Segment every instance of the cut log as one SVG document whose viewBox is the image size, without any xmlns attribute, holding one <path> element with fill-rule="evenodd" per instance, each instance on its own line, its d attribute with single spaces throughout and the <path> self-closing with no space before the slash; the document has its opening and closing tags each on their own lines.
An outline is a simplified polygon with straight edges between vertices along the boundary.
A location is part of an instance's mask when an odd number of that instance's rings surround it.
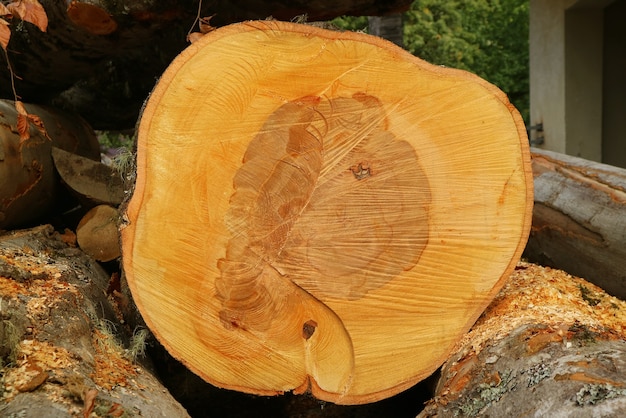
<svg viewBox="0 0 626 418">
<path fill-rule="evenodd" d="M 171 396 L 146 366 L 132 360 L 138 353 L 137 344 L 146 342 L 135 339 L 135 346 L 127 344 L 133 340 L 121 320 L 119 307 L 110 302 L 115 295 L 107 290 L 111 288 L 109 275 L 92 259 L 70 244 L 72 236 L 62 237 L 49 225 L 0 235 L 0 364 L 1 380 L 0 415 L 4 417 L 56 417 L 99 416 L 188 417 L 187 413 Z"/>
<path fill-rule="evenodd" d="M 184 51 L 165 72 L 146 105 L 138 131 L 136 187 L 126 210 L 127 225 L 122 228 L 123 265 L 132 294 L 147 323 L 166 348 L 199 376 L 218 386 L 258 394 L 310 391 L 320 399 L 345 404 L 369 403 L 402 391 L 434 372 L 492 299 L 520 257 L 531 225 L 532 177 L 525 127 L 519 115 L 499 89 L 472 74 L 427 64 L 388 42 L 364 34 L 335 32 L 272 20 L 231 25 L 209 33 Z"/>
<path fill-rule="evenodd" d="M 535 181 L 535 202 L 531 234 L 524 256 L 537 263 L 562 269 L 572 274 L 585 278 L 601 287 L 611 294 L 626 300 L 626 170 L 624 169 L 539 149 L 533 149 L 532 164 Z"/>
<path fill-rule="evenodd" d="M 100 162 L 80 156 L 56 147 L 52 147 L 52 156 L 55 167 L 62 181 L 69 189 L 87 208 L 102 204 L 112 205 L 116 206 L 121 204 L 124 198 L 124 187 L 121 173 L 110 167 Z"/>
<path fill-rule="evenodd" d="M 34 25 L 21 21 L 15 17 L 10 21 L 12 34 L 6 56 L 0 52 L 0 98 L 14 98 L 10 71 L 5 57 L 8 57 L 15 76 L 13 81 L 18 95 L 28 102 L 54 104 L 77 112 L 87 119 L 96 129 L 120 129 L 134 127 L 140 109 L 158 77 L 174 57 L 187 46 L 186 35 L 194 26 L 197 17 L 212 16 L 211 25 L 218 26 L 251 19 L 264 19 L 272 16 L 277 19 L 290 20 L 305 13 L 310 21 L 331 19 L 345 14 L 376 15 L 401 12 L 408 9 L 412 0 L 319 0 L 313 1 L 267 0 L 241 1 L 221 0 L 192 2 L 182 2 L 178 0 L 145 1 L 63 0 L 38 0 L 43 6 L 49 22 L 46 33 L 42 32 Z"/>
<path fill-rule="evenodd" d="M 90 159 L 100 160 L 99 144 L 93 131 L 81 117 L 42 106 L 26 105 L 26 110 L 40 119 L 45 127 L 47 137 L 30 126 L 30 138 L 22 141 L 18 132 L 17 112 L 13 101 L 0 100 L 0 229 L 14 228 L 34 221 L 58 204 L 60 194 L 51 154 L 53 146 Z"/>
<path fill-rule="evenodd" d="M 597 286 L 559 270 L 521 263 L 496 298 L 470 332 L 465 336 L 443 368 L 434 398 L 417 418 L 462 416 L 466 417 L 487 416 L 500 417 L 539 416 L 562 417 L 626 417 L 626 302 L 610 296 Z"/>
<path fill-rule="evenodd" d="M 79 223 L 76 230 L 77 242 L 81 249 L 87 254 L 99 261 L 106 262 L 113 260 L 121 255 L 118 236 L 119 211 L 115 208 L 107 205 L 98 205 L 87 212 L 83 217 Z"/>
</svg>

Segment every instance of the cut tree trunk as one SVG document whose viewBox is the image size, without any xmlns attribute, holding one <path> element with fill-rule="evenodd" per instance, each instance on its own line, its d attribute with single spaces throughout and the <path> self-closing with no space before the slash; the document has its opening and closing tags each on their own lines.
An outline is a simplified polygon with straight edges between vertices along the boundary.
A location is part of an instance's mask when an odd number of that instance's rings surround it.
<svg viewBox="0 0 626 418">
<path fill-rule="evenodd" d="M 616 296 L 626 300 L 626 170 L 611 166 L 544 150 L 533 149 L 532 161 L 535 187 L 535 203 L 530 238 L 524 255 L 531 261 L 558 268 L 591 281 Z"/>
<path fill-rule="evenodd" d="M 364 34 L 336 32 L 273 20 L 235 24 L 207 34 L 182 53 L 165 72 L 145 108 L 138 131 L 136 188 L 126 210 L 127 224 L 122 230 L 123 265 L 133 296 L 149 327 L 172 354 L 200 376 L 216 386 L 259 394 L 311 391 L 318 398 L 344 404 L 372 402 L 398 393 L 434 372 L 492 299 L 522 254 L 531 222 L 532 176 L 525 128 L 519 115 L 500 90 L 472 74 L 427 64 L 388 42 Z"/>
<path fill-rule="evenodd" d="M 484 314 L 458 345 L 442 370 L 435 396 L 417 417 L 474 417 L 478 416 L 505 417 L 535 416 L 584 418 L 589 417 L 626 417 L 626 302 L 610 296 L 601 289 L 586 281 L 569 275 L 561 271 L 522 262 Z"/>
<path fill-rule="evenodd" d="M 27 104 L 25 108 L 30 113 L 38 116 L 45 126 L 46 136 L 30 125 L 30 138 L 22 140 L 18 131 L 17 112 L 13 101 L 0 100 L 0 230 L 19 227 L 40 219 L 44 214 L 49 215 L 52 210 L 66 206 L 60 201 L 62 195 L 52 160 L 52 148 L 56 147 L 89 160 L 100 160 L 99 144 L 93 131 L 84 120 L 76 115 L 46 107 Z"/>
<path fill-rule="evenodd" d="M 173 58 L 187 46 L 186 34 L 193 29 L 197 17 L 213 16 L 210 24 L 217 26 L 252 19 L 264 19 L 271 16 L 277 19 L 290 20 L 305 13 L 310 21 L 331 19 L 345 14 L 376 15 L 402 12 L 409 7 L 411 0 L 317 0 L 313 2 L 300 0 L 260 0 L 238 1 L 224 0 L 183 2 L 178 0 L 144 1 L 63 0 L 40 0 L 49 20 L 47 31 L 43 33 L 35 26 L 15 18 L 11 19 L 11 37 L 8 49 L 8 57 L 15 76 L 14 80 L 17 93 L 24 101 L 57 105 L 77 112 L 87 119 L 96 129 L 121 129 L 134 127 L 140 109 L 156 80 Z M 3 52 L 0 56 L 0 97 L 14 99 L 9 67 Z"/>
<path fill-rule="evenodd" d="M 60 177 L 62 182 L 78 199 L 85 207 L 90 208 L 102 204 L 119 206 L 124 199 L 124 187 L 122 175 L 119 171 L 98 161 L 92 160 L 56 147 L 52 147 L 52 156 L 55 168 Z"/>
<path fill-rule="evenodd" d="M 98 205 L 90 210 L 83 216 L 76 229 L 77 243 L 83 251 L 97 260 L 103 262 L 107 262 L 120 257 L 121 253 L 119 243 L 118 227 L 119 213 L 116 208 L 106 205 Z"/>
<path fill-rule="evenodd" d="M 76 248 L 73 234 L 59 235 L 50 225 L 0 235 L 0 362 L 1 366 L 0 395 L 0 415 L 4 417 L 40 417 L 99 416 L 188 417 L 187 413 L 169 394 L 154 376 L 149 368 L 132 359 L 139 358 L 146 342 L 139 337 L 145 333 L 132 333 L 132 311 L 117 302 L 122 294 L 118 284 L 92 259 Z"/>
</svg>

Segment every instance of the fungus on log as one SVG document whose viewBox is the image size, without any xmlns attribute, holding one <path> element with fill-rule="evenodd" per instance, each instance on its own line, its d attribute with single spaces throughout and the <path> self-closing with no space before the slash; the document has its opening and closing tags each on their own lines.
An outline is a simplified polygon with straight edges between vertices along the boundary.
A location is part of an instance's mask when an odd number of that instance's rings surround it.
<svg viewBox="0 0 626 418">
<path fill-rule="evenodd" d="M 217 386 L 263 395 L 311 391 L 317 398 L 343 404 L 368 403 L 399 393 L 434 372 L 500 289 L 522 253 L 531 225 L 532 175 L 525 128 L 518 113 L 498 88 L 467 72 L 430 65 L 386 41 L 363 34 L 333 31 L 270 20 L 229 25 L 204 36 L 181 53 L 165 72 L 146 105 L 138 130 L 136 187 L 125 212 L 127 225 L 122 228 L 123 264 L 132 294 L 148 325 L 168 350 L 194 372 Z"/>
</svg>

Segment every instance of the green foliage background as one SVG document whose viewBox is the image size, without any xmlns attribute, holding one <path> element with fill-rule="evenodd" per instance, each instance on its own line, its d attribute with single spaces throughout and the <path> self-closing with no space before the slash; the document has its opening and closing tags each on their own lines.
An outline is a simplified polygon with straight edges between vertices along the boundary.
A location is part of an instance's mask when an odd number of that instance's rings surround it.
<svg viewBox="0 0 626 418">
<path fill-rule="evenodd" d="M 411 53 L 431 63 L 470 71 L 500 87 L 518 109 L 527 123 L 529 115 L 529 83 L 528 40 L 529 0 L 414 0 L 409 11 L 404 14 L 404 46 Z M 332 22 L 343 29 L 367 31 L 367 17 L 341 17 Z"/>
</svg>

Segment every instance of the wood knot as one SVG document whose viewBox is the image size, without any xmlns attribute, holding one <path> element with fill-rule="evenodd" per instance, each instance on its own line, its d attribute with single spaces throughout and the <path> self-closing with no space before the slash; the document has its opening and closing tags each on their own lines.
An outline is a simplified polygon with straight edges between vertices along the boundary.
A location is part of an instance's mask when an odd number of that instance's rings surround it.
<svg viewBox="0 0 626 418">
<path fill-rule="evenodd" d="M 318 325 L 316 321 L 312 320 L 308 320 L 303 324 L 302 331 L 303 338 L 307 340 L 312 336 L 316 329 Z"/>
<path fill-rule="evenodd" d="M 358 164 L 351 167 L 350 169 L 357 180 L 361 180 L 371 176 L 371 170 L 368 163 L 366 162 L 362 162 Z"/>
</svg>

